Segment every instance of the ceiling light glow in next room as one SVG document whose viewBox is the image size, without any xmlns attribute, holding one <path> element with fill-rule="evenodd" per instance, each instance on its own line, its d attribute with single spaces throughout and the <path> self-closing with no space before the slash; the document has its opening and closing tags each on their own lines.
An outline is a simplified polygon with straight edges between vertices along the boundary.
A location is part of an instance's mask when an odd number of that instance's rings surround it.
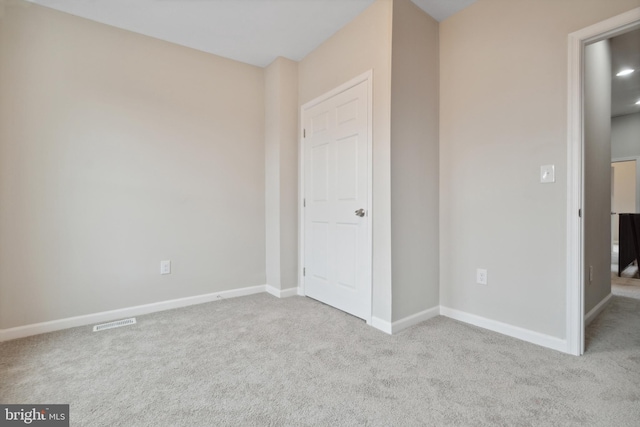
<svg viewBox="0 0 640 427">
<path fill-rule="evenodd" d="M 633 69 L 624 69 L 622 70 L 615 75 L 619 77 L 620 77 L 632 74 L 635 70 Z"/>
</svg>

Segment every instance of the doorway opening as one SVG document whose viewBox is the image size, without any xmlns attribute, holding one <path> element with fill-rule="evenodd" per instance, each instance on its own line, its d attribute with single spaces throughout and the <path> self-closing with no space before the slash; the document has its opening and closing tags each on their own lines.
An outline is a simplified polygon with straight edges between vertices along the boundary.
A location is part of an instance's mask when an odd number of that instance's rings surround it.
<svg viewBox="0 0 640 427">
<path fill-rule="evenodd" d="M 586 75 L 585 64 L 587 47 L 640 28 L 640 7 L 571 34 L 569 40 L 568 166 L 567 229 L 567 352 L 576 355 L 584 354 L 585 347 L 586 302 L 593 306 L 588 314 L 594 317 L 605 307 L 611 294 L 599 300 L 601 295 L 590 289 L 587 295 L 587 288 L 594 281 L 594 269 L 601 277 L 610 277 L 609 247 L 611 242 L 610 207 L 611 152 L 609 145 L 608 157 L 603 157 L 606 147 L 596 156 L 585 144 L 586 135 L 590 132 L 602 135 L 601 129 L 586 129 L 594 125 L 585 106 L 590 97 L 599 96 L 595 92 L 590 94 L 585 90 L 589 79 L 597 79 L 593 73 Z M 596 255 L 589 252 L 594 250 L 591 240 L 602 241 Z M 591 165 L 589 155 L 598 159 L 598 165 L 596 169 Z M 597 198 L 591 193 L 593 186 L 600 187 Z M 591 260 L 596 258 L 601 265 L 594 266 Z M 602 112 L 594 110 L 596 115 L 602 116 Z M 609 200 L 602 198 L 605 193 Z M 595 139 L 603 139 L 597 135 Z"/>
</svg>

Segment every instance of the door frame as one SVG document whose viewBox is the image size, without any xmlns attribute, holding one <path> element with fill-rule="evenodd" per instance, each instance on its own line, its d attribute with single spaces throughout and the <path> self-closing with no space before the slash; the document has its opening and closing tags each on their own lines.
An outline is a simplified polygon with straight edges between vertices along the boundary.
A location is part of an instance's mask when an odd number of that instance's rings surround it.
<svg viewBox="0 0 640 427">
<path fill-rule="evenodd" d="M 567 174 L 567 241 L 566 256 L 567 260 L 566 315 L 566 339 L 567 353 L 581 356 L 584 352 L 584 329 L 585 325 L 583 272 L 584 256 L 584 224 L 580 213 L 583 207 L 584 193 L 584 137 L 583 133 L 584 125 L 583 116 L 584 95 L 583 91 L 584 75 L 584 49 L 586 45 L 610 38 L 640 26 L 640 7 L 570 34 L 568 42 L 568 91 Z"/>
<path fill-rule="evenodd" d="M 298 240 L 298 295 L 305 296 L 305 286 L 303 270 L 305 265 L 305 218 L 304 214 L 305 182 L 305 163 L 304 134 L 305 112 L 318 104 L 366 81 L 367 89 L 367 183 L 368 188 L 367 207 L 368 224 L 366 249 L 368 262 L 369 292 L 369 312 L 365 319 L 368 325 L 372 323 L 373 277 L 372 273 L 373 261 L 373 222 L 374 218 L 373 205 L 373 98 L 373 70 L 370 70 L 302 105 L 300 112 L 299 134 L 298 183 L 299 196 L 298 205 L 298 223 L 299 227 Z"/>
</svg>

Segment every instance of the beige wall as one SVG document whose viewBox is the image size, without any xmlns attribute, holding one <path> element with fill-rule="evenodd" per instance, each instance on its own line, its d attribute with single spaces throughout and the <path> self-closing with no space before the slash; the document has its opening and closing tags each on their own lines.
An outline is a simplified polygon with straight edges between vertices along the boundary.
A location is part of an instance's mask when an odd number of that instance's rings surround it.
<svg viewBox="0 0 640 427">
<path fill-rule="evenodd" d="M 566 310 L 566 270 L 567 58 L 567 37 L 570 33 L 639 6 L 639 0 L 544 0 L 538 1 L 480 0 L 441 23 L 440 67 L 440 164 L 441 302 L 444 306 L 559 338 L 565 338 Z M 556 164 L 556 184 L 539 184 L 540 165 Z M 475 272 L 478 267 L 488 268 L 489 286 L 480 286 L 475 283 Z"/>
<path fill-rule="evenodd" d="M 265 181 L 266 235 L 266 267 L 267 283 L 277 289 L 286 289 L 298 287 L 297 279 L 298 195 L 298 123 L 297 119 L 298 101 L 298 66 L 296 62 L 280 57 L 265 69 Z"/>
<path fill-rule="evenodd" d="M 393 321 L 398 320 L 439 305 L 439 219 L 438 215 L 439 145 L 438 121 L 439 105 L 439 23 L 409 0 L 394 0 L 393 5 L 392 71 L 391 90 L 391 219 L 392 243 Z"/>
<path fill-rule="evenodd" d="M 636 209 L 637 187 L 637 161 L 632 161 L 616 162 L 611 164 L 613 176 L 613 182 L 612 187 L 613 191 L 612 202 L 612 211 L 618 214 L 623 213 L 637 213 Z M 612 216 L 612 239 L 615 243 L 619 241 L 619 214 Z"/>
<path fill-rule="evenodd" d="M 586 46 L 584 57 L 584 156 L 583 164 L 584 176 L 584 235 L 584 281 L 585 285 L 584 312 L 586 314 L 611 293 L 611 286 L 611 170 L 611 48 L 608 40 L 603 40 L 597 43 Z"/>
<path fill-rule="evenodd" d="M 624 161 L 622 162 L 616 162 L 611 165 L 614 170 L 614 198 L 613 196 L 614 203 L 613 208 L 616 213 L 636 213 L 636 173 L 637 161 Z"/>
<path fill-rule="evenodd" d="M 264 148 L 264 89 L 263 70 L 25 3 L 9 2 L 0 25 L 0 329 L 148 303 L 265 283 Z M 172 259 L 173 274 L 160 276 L 158 263 L 164 259 Z"/>
<path fill-rule="evenodd" d="M 625 115 L 612 118 L 611 128 L 612 159 L 631 158 L 636 158 L 640 164 L 640 113 Z M 640 170 L 638 170 L 636 177 L 636 201 L 635 212 L 640 212 Z"/>
<path fill-rule="evenodd" d="M 299 107 L 306 103 L 369 70 L 373 70 L 373 218 L 373 316 L 385 321 L 391 321 L 391 241 L 390 218 L 390 108 L 392 0 L 377 0 L 376 2 L 306 57 L 299 64 Z"/>
<path fill-rule="evenodd" d="M 373 315 L 389 323 L 439 302 L 447 307 L 561 338 L 565 336 L 566 104 L 567 34 L 640 5 L 640 0 L 583 0 L 543 1 L 481 0 L 440 24 L 438 70 L 437 24 L 406 0 L 379 0 L 297 64 L 298 91 L 293 114 L 295 63 L 282 59 L 263 70 L 21 2 L 9 3 L 0 22 L 0 329 L 84 314 L 265 283 L 267 273 L 282 289 L 295 285 L 295 200 L 297 165 L 297 115 L 301 105 L 369 70 L 374 70 L 374 210 Z M 538 184 L 541 164 L 556 164 L 557 182 L 551 185 Z M 489 286 L 475 285 L 475 268 L 489 269 Z M 161 277 L 158 272 L 160 259 L 173 260 L 173 275 Z M 438 253 L 432 242 L 439 237 L 439 292 L 434 286 Z M 264 254 L 276 242 L 277 258 Z M 440 148 L 435 145 L 439 126 Z"/>
</svg>

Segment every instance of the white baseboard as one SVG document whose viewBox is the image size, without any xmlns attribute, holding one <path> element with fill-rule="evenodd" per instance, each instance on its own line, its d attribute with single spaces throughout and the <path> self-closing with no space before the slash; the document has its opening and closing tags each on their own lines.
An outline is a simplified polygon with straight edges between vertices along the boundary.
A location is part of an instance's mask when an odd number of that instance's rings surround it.
<svg viewBox="0 0 640 427">
<path fill-rule="evenodd" d="M 388 322 L 384 320 L 372 316 L 371 321 L 371 326 L 381 331 L 391 335 L 392 333 L 392 326 L 391 322 Z"/>
<path fill-rule="evenodd" d="M 436 306 L 404 318 L 397 321 L 393 322 L 391 326 L 392 332 L 394 334 L 417 324 L 430 319 L 436 317 L 440 315 L 440 307 Z"/>
<path fill-rule="evenodd" d="M 610 292 L 606 297 L 591 310 L 585 316 L 584 323 L 585 327 L 591 323 L 606 307 L 610 301 L 612 297 L 612 295 Z"/>
<path fill-rule="evenodd" d="M 372 317 L 371 326 L 388 334 L 394 334 L 415 325 L 440 315 L 440 306 L 434 307 L 409 316 L 391 323 L 375 317 Z"/>
<path fill-rule="evenodd" d="M 562 339 L 533 331 L 482 317 L 446 307 L 441 306 L 440 311 L 441 315 L 502 334 L 528 342 L 548 348 L 567 353 L 568 349 L 567 341 Z"/>
<path fill-rule="evenodd" d="M 79 316 L 0 330 L 0 342 L 60 330 L 81 326 L 110 321 L 118 319 L 147 314 L 171 309 L 178 308 L 225 299 L 250 295 L 265 292 L 267 285 L 256 286 L 224 291 L 202 295 L 171 300 L 114 310 Z"/>
<path fill-rule="evenodd" d="M 62 319 L 7 329 L 0 331 L 0 342 L 74 327 L 83 326 L 183 307 L 225 299 L 267 292 L 277 297 L 282 298 L 297 295 L 304 295 L 299 287 L 280 290 L 268 285 L 255 286 L 166 301 Z M 561 339 L 449 308 L 440 306 L 431 308 L 399 320 L 392 323 L 375 317 L 371 318 L 371 326 L 388 334 L 393 334 L 431 318 L 441 315 L 552 349 L 567 352 L 567 341 Z M 585 324 L 591 321 L 604 309 L 611 298 L 610 294 L 585 316 Z"/>
<path fill-rule="evenodd" d="M 270 294 L 279 298 L 285 298 L 293 296 L 298 295 L 298 288 L 290 288 L 282 290 L 276 288 L 270 285 L 266 285 L 266 292 Z"/>
</svg>

